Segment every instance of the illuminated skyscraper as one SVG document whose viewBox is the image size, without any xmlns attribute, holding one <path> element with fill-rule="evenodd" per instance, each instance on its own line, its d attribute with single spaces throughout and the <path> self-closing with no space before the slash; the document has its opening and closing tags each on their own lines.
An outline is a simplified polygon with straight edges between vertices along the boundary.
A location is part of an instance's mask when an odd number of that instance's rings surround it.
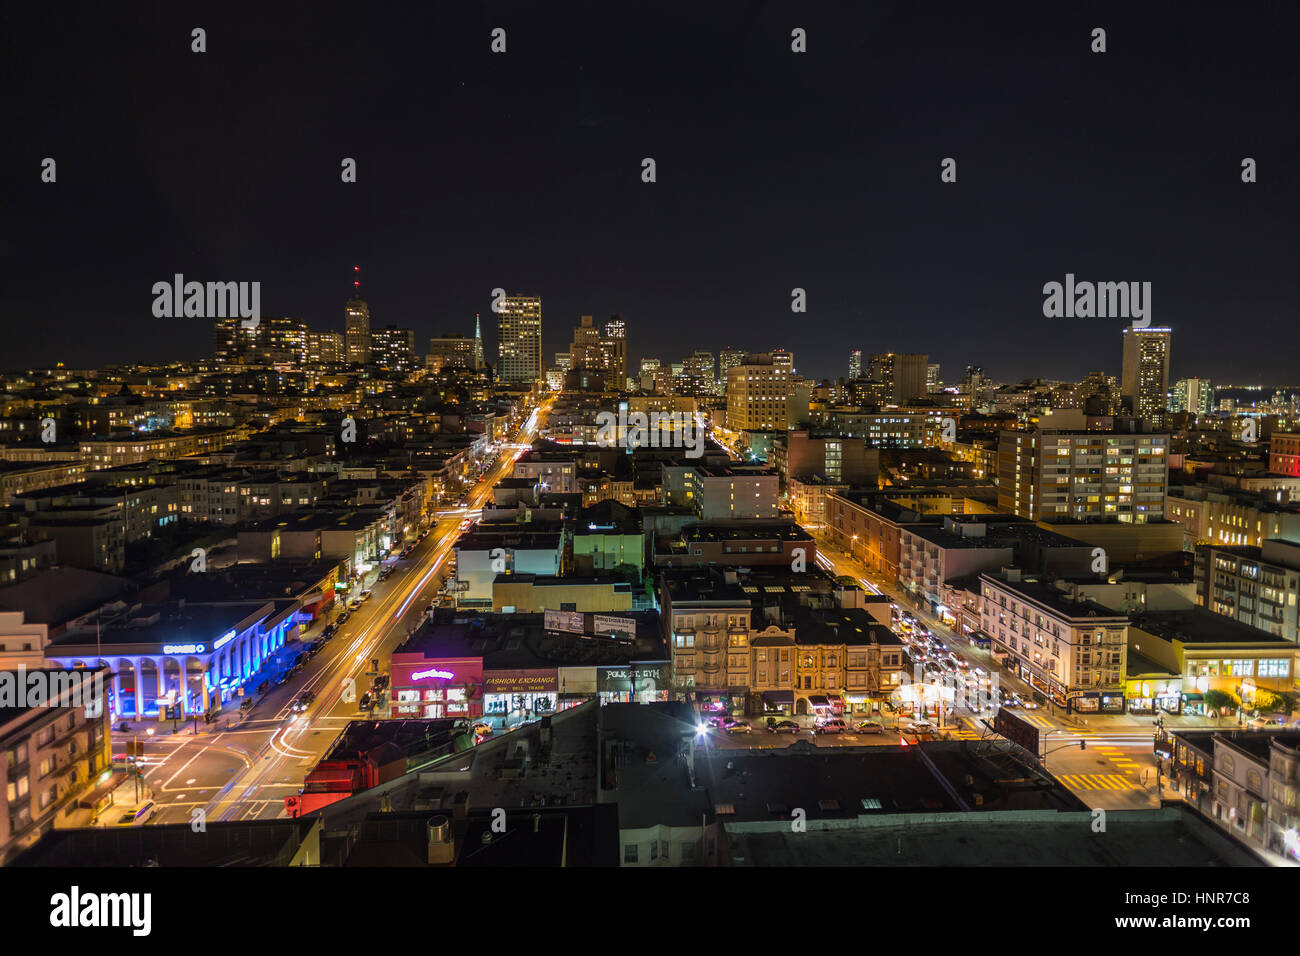
<svg viewBox="0 0 1300 956">
<path fill-rule="evenodd" d="M 862 349 L 855 349 L 850 352 L 849 359 L 849 379 L 853 380 L 862 378 Z"/>
<path fill-rule="evenodd" d="M 1158 427 L 1162 427 L 1168 401 L 1171 328 L 1149 328 L 1137 329 L 1127 326 L 1123 331 L 1124 337 L 1121 392 L 1125 404 L 1135 417 L 1149 421 Z"/>
<path fill-rule="evenodd" d="M 542 376 L 542 309 L 541 298 L 536 296 L 508 296 L 498 301 L 498 378 L 502 383 L 529 384 L 537 382 Z"/>
<path fill-rule="evenodd" d="M 370 315 L 368 305 L 360 296 L 360 278 L 354 278 L 354 293 L 347 303 L 345 311 L 345 337 L 346 359 L 349 364 L 367 364 L 370 359 Z M 359 267 L 354 266 L 354 275 L 359 276 Z"/>
</svg>

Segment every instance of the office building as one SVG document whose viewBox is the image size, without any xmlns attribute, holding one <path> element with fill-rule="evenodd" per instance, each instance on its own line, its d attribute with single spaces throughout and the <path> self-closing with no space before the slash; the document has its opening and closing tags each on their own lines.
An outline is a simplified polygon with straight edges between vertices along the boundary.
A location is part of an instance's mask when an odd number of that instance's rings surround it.
<svg viewBox="0 0 1300 956">
<path fill-rule="evenodd" d="M 345 310 L 345 339 L 346 359 L 349 364 L 360 365 L 368 364 L 370 360 L 371 336 L 369 305 L 360 297 L 359 285 L 357 281 L 354 296 L 347 302 Z"/>
<path fill-rule="evenodd" d="M 403 373 L 413 371 L 415 367 L 414 331 L 390 325 L 380 329 L 374 330 L 371 334 L 371 362 L 384 369 Z"/>
<path fill-rule="evenodd" d="M 862 358 L 863 354 L 861 349 L 855 349 L 850 352 L 849 359 L 849 371 L 848 376 L 849 380 L 854 380 L 862 377 Z"/>
<path fill-rule="evenodd" d="M 476 356 L 476 346 L 481 345 L 478 341 L 465 336 L 444 333 L 442 336 L 431 338 L 426 361 L 427 367 L 435 374 L 443 370 L 455 368 L 471 370 L 475 368 Z"/>
<path fill-rule="evenodd" d="M 310 331 L 307 334 L 307 363 L 312 364 L 329 364 L 342 362 L 345 356 L 344 337 L 342 333 L 331 331 L 314 332 Z"/>
<path fill-rule="evenodd" d="M 920 353 L 881 353 L 869 355 L 867 378 L 883 383 L 889 402 L 893 404 L 901 404 L 911 400 L 924 397 L 927 393 L 928 355 Z"/>
</svg>

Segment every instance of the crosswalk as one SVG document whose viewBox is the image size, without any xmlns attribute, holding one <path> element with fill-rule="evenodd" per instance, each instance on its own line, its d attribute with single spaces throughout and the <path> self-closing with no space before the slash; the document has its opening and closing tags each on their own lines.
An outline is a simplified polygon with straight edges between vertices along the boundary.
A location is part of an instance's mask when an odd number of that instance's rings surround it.
<svg viewBox="0 0 1300 956">
<path fill-rule="evenodd" d="M 1081 774 L 1056 774 L 1056 778 L 1068 788 L 1072 790 L 1083 790 L 1136 791 L 1144 789 L 1137 781 L 1121 773 L 1085 773 Z"/>
</svg>

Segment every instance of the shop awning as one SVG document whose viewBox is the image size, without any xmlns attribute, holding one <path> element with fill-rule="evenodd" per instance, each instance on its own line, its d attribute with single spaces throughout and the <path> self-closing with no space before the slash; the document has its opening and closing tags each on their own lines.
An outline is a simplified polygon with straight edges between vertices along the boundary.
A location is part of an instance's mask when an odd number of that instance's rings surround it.
<svg viewBox="0 0 1300 956">
<path fill-rule="evenodd" d="M 109 778 L 81 796 L 77 801 L 80 808 L 93 809 L 98 801 L 104 796 L 112 792 L 128 779 L 128 773 L 124 770 L 118 770 L 112 772 Z"/>
<path fill-rule="evenodd" d="M 815 708 L 819 707 L 824 708 L 831 706 L 826 696 L 818 695 L 810 695 L 808 699 L 811 706 Z"/>
<path fill-rule="evenodd" d="M 767 691 L 762 694 L 765 703 L 775 706 L 793 706 L 794 700 L 794 691 Z"/>
</svg>

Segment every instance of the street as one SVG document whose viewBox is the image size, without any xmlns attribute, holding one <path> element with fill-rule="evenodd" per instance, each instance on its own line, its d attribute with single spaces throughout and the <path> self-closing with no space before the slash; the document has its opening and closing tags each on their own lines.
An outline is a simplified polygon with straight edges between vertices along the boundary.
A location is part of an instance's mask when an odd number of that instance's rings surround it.
<svg viewBox="0 0 1300 956">
<path fill-rule="evenodd" d="M 427 604 L 434 603 L 465 513 L 481 509 L 498 481 L 512 473 L 516 454 L 507 444 L 467 496 L 467 507 L 441 513 L 426 536 L 405 559 L 390 560 L 394 573 L 373 586 L 373 593 L 291 681 L 268 691 L 247 715 L 223 714 L 214 725 L 201 725 L 197 734 L 184 722 L 172 733 L 170 723 L 134 723 L 129 733 L 113 732 L 113 753 L 123 753 L 129 740 L 144 743 L 144 756 L 139 759 L 149 797 L 159 805 L 154 823 L 190 823 L 197 808 L 207 820 L 273 819 L 284 815 L 284 799 L 301 789 L 307 772 L 321 759 L 350 720 L 366 719 L 356 701 L 371 685 L 371 660 L 378 657 L 382 669 L 392 652 L 419 623 Z M 545 403 L 524 422 L 512 443 L 525 445 L 533 440 L 550 403 Z M 343 610 L 336 605 L 327 617 L 300 635 L 300 642 L 312 639 Z M 305 713 L 294 715 L 291 704 L 304 690 L 314 692 L 316 699 Z M 118 795 L 131 795 L 130 783 Z"/>
</svg>

